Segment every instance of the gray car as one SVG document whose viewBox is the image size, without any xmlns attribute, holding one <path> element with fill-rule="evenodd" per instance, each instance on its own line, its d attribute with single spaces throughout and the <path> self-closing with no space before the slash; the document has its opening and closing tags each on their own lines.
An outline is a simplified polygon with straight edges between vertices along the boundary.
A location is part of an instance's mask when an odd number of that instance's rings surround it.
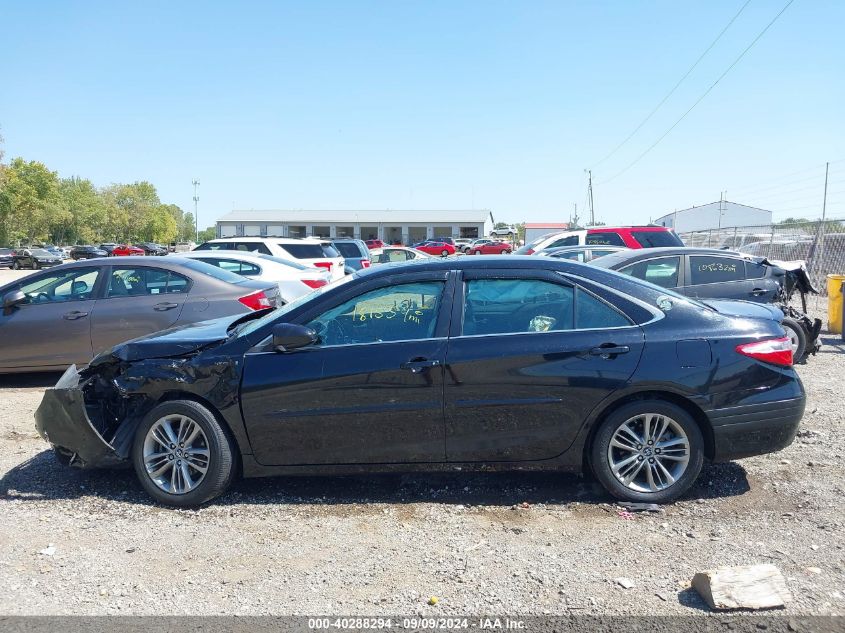
<svg viewBox="0 0 845 633">
<path fill-rule="evenodd" d="M 368 268 L 371 264 L 370 254 L 369 249 L 364 241 L 358 239 L 348 238 L 338 238 L 332 240 L 332 245 L 338 250 L 345 260 L 346 272 L 350 274 L 363 268 Z"/>
<path fill-rule="evenodd" d="M 174 326 L 280 306 L 277 285 L 251 280 L 200 261 L 173 256 L 154 260 L 140 255 L 116 259 L 86 260 L 65 264 L 26 276 L 0 288 L 3 306 L 0 316 L 0 373 L 61 370 L 72 364 L 87 364 L 94 355 L 119 343 Z"/>
</svg>

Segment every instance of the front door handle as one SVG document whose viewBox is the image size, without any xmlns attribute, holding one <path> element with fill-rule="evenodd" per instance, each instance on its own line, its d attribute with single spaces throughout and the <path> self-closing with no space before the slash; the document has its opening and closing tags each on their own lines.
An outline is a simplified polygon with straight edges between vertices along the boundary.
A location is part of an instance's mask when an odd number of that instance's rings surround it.
<svg viewBox="0 0 845 633">
<path fill-rule="evenodd" d="M 760 288 L 755 288 L 750 291 L 751 296 L 760 296 L 767 293 L 767 290 Z"/>
<path fill-rule="evenodd" d="M 439 366 L 441 361 L 434 359 L 435 360 L 423 359 L 419 359 L 403 363 L 399 368 L 409 370 L 413 373 L 420 373 L 425 369 Z"/>
<path fill-rule="evenodd" d="M 87 317 L 89 313 L 82 311 L 71 311 L 63 315 L 63 319 L 68 320 L 75 320 Z"/>
<path fill-rule="evenodd" d="M 178 307 L 179 305 L 178 303 L 168 302 L 163 302 L 155 305 L 153 310 L 160 311 L 166 311 Z"/>
<path fill-rule="evenodd" d="M 618 355 L 627 353 L 631 350 L 629 346 L 620 346 L 612 344 L 604 344 L 600 346 L 590 349 L 590 355 L 602 356 L 600 357 L 607 359 Z"/>
</svg>

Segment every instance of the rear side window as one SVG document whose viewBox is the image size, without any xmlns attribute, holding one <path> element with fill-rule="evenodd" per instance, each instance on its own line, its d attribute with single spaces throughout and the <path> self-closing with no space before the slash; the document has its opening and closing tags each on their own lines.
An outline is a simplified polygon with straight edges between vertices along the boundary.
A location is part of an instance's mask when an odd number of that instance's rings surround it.
<svg viewBox="0 0 845 633">
<path fill-rule="evenodd" d="M 632 276 L 665 288 L 674 288 L 678 286 L 678 272 L 680 265 L 680 256 L 658 258 L 637 262 L 629 266 L 620 269 L 619 272 Z"/>
<path fill-rule="evenodd" d="M 115 267 L 108 282 L 107 297 L 134 296 L 143 296 L 165 294 L 184 293 L 188 291 L 189 283 L 185 277 L 167 270 L 155 268 L 131 268 Z"/>
<path fill-rule="evenodd" d="M 258 242 L 237 242 L 234 244 L 235 250 L 246 252 L 270 255 L 271 253 L 268 247 L 264 243 Z"/>
<path fill-rule="evenodd" d="M 282 243 L 277 245 L 296 259 L 318 259 L 328 256 L 324 253 L 323 246 L 319 243 L 306 243 L 290 244 Z"/>
<path fill-rule="evenodd" d="M 578 245 L 578 236 L 569 236 L 554 241 L 545 248 L 553 248 L 565 246 L 573 246 Z"/>
<path fill-rule="evenodd" d="M 335 242 L 333 244 L 334 248 L 338 250 L 343 257 L 348 258 L 359 258 L 368 256 L 364 253 L 362 253 L 360 248 L 356 243 L 350 242 Z"/>
<path fill-rule="evenodd" d="M 218 280 L 230 283 L 239 283 L 245 280 L 239 275 L 232 273 L 200 260 L 194 259 L 183 258 L 179 260 L 181 265 L 195 272 L 203 274 Z"/>
<path fill-rule="evenodd" d="M 577 292 L 575 325 L 576 329 L 597 329 L 613 327 L 622 327 L 631 325 L 628 319 L 604 302 L 598 299 L 587 292 L 579 288 Z"/>
<path fill-rule="evenodd" d="M 635 231 L 631 233 L 634 239 L 644 248 L 659 247 L 669 247 L 684 246 L 682 240 L 672 231 Z"/>
<path fill-rule="evenodd" d="M 202 259 L 206 262 L 227 271 L 244 276 L 255 276 L 261 274 L 261 269 L 257 266 L 251 263 L 238 260 L 222 259 Z"/>
<path fill-rule="evenodd" d="M 591 245 L 618 246 L 625 246 L 625 243 L 623 239 L 618 233 L 612 232 L 596 232 L 594 233 L 589 233 L 586 238 L 586 244 Z"/>
<path fill-rule="evenodd" d="M 481 335 L 556 331 L 573 329 L 574 313 L 573 288 L 540 280 L 526 279 L 479 279 L 466 282 L 463 329 L 463 335 Z"/>
<path fill-rule="evenodd" d="M 691 276 L 690 285 L 695 285 L 724 282 L 737 281 L 745 279 L 745 272 L 744 261 L 734 258 L 703 256 L 690 256 L 690 270 Z"/>
</svg>

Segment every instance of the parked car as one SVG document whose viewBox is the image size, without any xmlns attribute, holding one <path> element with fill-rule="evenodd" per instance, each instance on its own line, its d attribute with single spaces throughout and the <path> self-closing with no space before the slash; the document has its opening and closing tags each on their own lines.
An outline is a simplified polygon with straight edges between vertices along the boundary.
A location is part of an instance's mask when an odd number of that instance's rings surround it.
<svg viewBox="0 0 845 633">
<path fill-rule="evenodd" d="M 13 250 L 8 248 L 0 248 L 0 267 L 4 267 L 13 268 Z"/>
<path fill-rule="evenodd" d="M 177 256 L 198 260 L 239 275 L 252 279 L 277 284 L 279 288 L 280 298 L 283 303 L 289 303 L 331 282 L 329 271 L 303 265 L 295 261 L 261 254 L 232 251 L 221 252 L 209 251 L 194 251 L 189 253 L 182 253 Z"/>
<path fill-rule="evenodd" d="M 378 264 L 412 261 L 432 258 L 432 256 L 419 250 L 405 247 L 386 247 L 381 249 L 375 249 L 371 251 L 371 257 L 373 265 Z"/>
<path fill-rule="evenodd" d="M 723 250 L 685 247 L 679 248 L 628 249 L 593 261 L 593 265 L 618 271 L 701 300 L 727 299 L 776 304 L 788 314 L 782 322 L 789 336 L 795 361 L 802 361 L 806 354 L 818 350 L 817 340 L 821 324 L 816 325 L 804 315 L 788 307 L 788 296 L 793 289 L 788 285 L 787 271 L 761 258 L 754 258 L 738 253 Z"/>
<path fill-rule="evenodd" d="M 416 249 L 425 253 L 432 255 L 439 255 L 443 257 L 446 257 L 450 255 L 454 255 L 456 251 L 455 247 L 445 242 L 435 241 L 429 241 L 417 246 Z"/>
<path fill-rule="evenodd" d="M 681 247 L 685 245 L 682 241 L 670 228 L 649 225 L 647 226 L 610 227 L 594 227 L 586 229 L 572 230 L 546 234 L 526 244 L 515 252 L 521 255 L 532 255 L 546 249 L 566 246 L 593 245 L 626 247 L 631 249 L 674 246 Z"/>
<path fill-rule="evenodd" d="M 539 252 L 538 255 L 556 258 L 567 259 L 584 263 L 589 262 L 600 257 L 614 253 L 629 250 L 629 249 L 622 247 L 580 246 L 569 246 L 546 249 Z"/>
<path fill-rule="evenodd" d="M 468 252 L 469 255 L 491 255 L 510 254 L 514 248 L 510 243 L 497 241 L 492 241 L 485 243 L 471 246 Z"/>
<path fill-rule="evenodd" d="M 14 251 L 12 259 L 12 268 L 16 270 L 26 268 L 30 268 L 35 270 L 59 265 L 63 263 L 63 258 L 55 255 L 46 249 L 24 249 Z"/>
<path fill-rule="evenodd" d="M 47 251 L 56 257 L 58 257 L 64 260 L 66 256 L 66 252 L 62 248 L 52 244 L 48 244 L 41 247 L 42 249 Z"/>
<path fill-rule="evenodd" d="M 518 235 L 518 229 L 513 225 L 500 228 L 495 228 L 490 231 L 490 235 L 495 238 L 502 237 L 514 237 Z"/>
<path fill-rule="evenodd" d="M 222 318 L 135 339 L 101 354 L 82 372 L 72 367 L 45 395 L 35 415 L 37 432 L 52 445 L 60 459 L 82 468 L 132 463 L 143 488 L 161 504 L 194 507 L 223 493 L 237 476 L 412 470 L 556 469 L 591 472 L 614 497 L 637 502 L 668 503 L 692 487 L 706 459 L 721 461 L 780 450 L 793 442 L 806 402 L 776 308 L 745 302 L 721 302 L 715 308 L 611 270 L 550 258 L 464 258 L 404 266 L 372 267 L 278 310 L 260 315 Z"/>
<path fill-rule="evenodd" d="M 114 247 L 109 255 L 116 257 L 119 256 L 131 256 L 146 255 L 146 251 L 142 247 L 126 244 L 121 244 Z"/>
<path fill-rule="evenodd" d="M 145 255 L 150 256 L 164 256 L 168 254 L 168 249 L 161 245 L 155 243 L 149 242 L 140 242 L 135 245 L 142 249 Z"/>
<path fill-rule="evenodd" d="M 371 263 L 369 248 L 364 241 L 358 239 L 348 238 L 336 238 L 332 240 L 332 244 L 344 258 L 347 274 L 355 273 L 355 271 L 370 267 Z"/>
<path fill-rule="evenodd" d="M 458 249 L 467 254 L 473 246 L 485 244 L 495 241 L 488 238 L 481 238 L 479 239 L 474 239 L 468 244 L 462 246 Z"/>
<path fill-rule="evenodd" d="M 258 253 L 298 261 L 304 265 L 321 268 L 329 271 L 333 280 L 341 279 L 345 274 L 345 263 L 343 258 L 330 241 L 317 238 L 282 238 L 238 237 L 211 240 L 198 246 L 193 250 L 229 250 Z"/>
<path fill-rule="evenodd" d="M 183 253 L 192 251 L 197 245 L 193 242 L 171 242 L 167 250 L 171 253 Z"/>
<path fill-rule="evenodd" d="M 103 243 L 98 246 L 99 249 L 104 251 L 109 255 L 107 256 L 112 256 L 114 248 L 118 246 L 116 243 Z"/>
<path fill-rule="evenodd" d="M 459 252 L 466 252 L 464 249 L 470 246 L 474 240 L 473 238 L 456 238 L 454 241 L 454 245 Z"/>
<path fill-rule="evenodd" d="M 107 257 L 108 253 L 104 250 L 98 248 L 94 246 L 80 245 L 72 248 L 70 254 L 70 258 L 76 261 L 80 259 L 90 259 L 100 257 Z"/>
<path fill-rule="evenodd" d="M 274 284 L 250 280 L 199 261 L 174 257 L 163 259 L 129 257 L 119 260 L 97 259 L 68 263 L 56 268 L 27 276 L 0 288 L 3 306 L 0 324 L 0 373 L 64 370 L 68 365 L 87 363 L 97 353 L 124 341 L 171 327 L 227 315 L 239 315 L 280 305 L 278 288 Z"/>
<path fill-rule="evenodd" d="M 381 240 L 379 239 L 370 239 L 365 241 L 366 246 L 367 244 L 368 249 L 382 248 L 387 245 Z"/>
</svg>

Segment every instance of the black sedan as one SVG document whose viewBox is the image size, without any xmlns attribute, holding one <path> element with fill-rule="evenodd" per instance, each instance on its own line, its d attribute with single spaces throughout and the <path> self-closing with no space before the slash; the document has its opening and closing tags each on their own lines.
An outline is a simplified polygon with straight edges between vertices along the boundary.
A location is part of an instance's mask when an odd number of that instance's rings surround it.
<svg viewBox="0 0 845 633">
<path fill-rule="evenodd" d="M 36 270 L 56 266 L 63 263 L 63 258 L 44 249 L 39 249 L 24 249 L 16 251 L 13 257 L 12 268 L 16 270 L 27 268 Z"/>
<path fill-rule="evenodd" d="M 675 500 L 694 483 L 705 459 L 723 460 L 776 451 L 792 443 L 804 410 L 805 397 L 776 308 L 726 301 L 716 309 L 615 272 L 551 258 L 493 257 L 383 265 L 360 272 L 272 312 L 207 321 L 131 341 L 98 356 L 81 373 L 72 367 L 45 396 L 36 414 L 36 429 L 64 461 L 81 468 L 132 463 L 144 488 L 160 503 L 191 507 L 223 494 L 235 476 L 425 470 L 532 469 L 590 471 L 617 498 L 658 503 Z"/>
<path fill-rule="evenodd" d="M 149 242 L 140 242 L 135 245 L 143 250 L 145 255 L 150 256 L 164 256 L 168 254 L 168 249 L 161 245 L 155 243 Z"/>
<path fill-rule="evenodd" d="M 112 256 L 113 251 L 118 245 L 115 243 L 104 243 L 97 246 L 98 249 L 106 252 L 108 256 Z"/>
<path fill-rule="evenodd" d="M 176 257 L 154 260 L 141 256 L 114 259 L 101 258 L 74 262 L 29 275 L 1 287 L 2 309 L 0 316 L 0 373 L 65 370 L 69 365 L 88 363 L 94 355 L 121 342 L 174 326 L 229 315 L 240 315 L 281 305 L 277 284 L 251 280 L 199 261 Z"/>
<path fill-rule="evenodd" d="M 5 267 L 12 268 L 13 264 L 13 256 L 14 250 L 7 248 L 0 248 L 0 267 Z"/>
<path fill-rule="evenodd" d="M 593 262 L 595 266 L 618 271 L 701 300 L 726 299 L 778 304 L 788 314 L 783 322 L 791 341 L 796 362 L 818 347 L 817 339 L 822 322 L 814 323 L 802 313 L 788 307 L 788 298 L 791 293 L 795 275 L 763 258 L 723 250 L 679 247 L 626 250 L 608 255 Z"/>
<path fill-rule="evenodd" d="M 91 259 L 101 257 L 107 257 L 109 253 L 97 247 L 88 245 L 80 245 L 72 248 L 70 252 L 70 258 L 76 261 L 83 259 Z"/>
</svg>

